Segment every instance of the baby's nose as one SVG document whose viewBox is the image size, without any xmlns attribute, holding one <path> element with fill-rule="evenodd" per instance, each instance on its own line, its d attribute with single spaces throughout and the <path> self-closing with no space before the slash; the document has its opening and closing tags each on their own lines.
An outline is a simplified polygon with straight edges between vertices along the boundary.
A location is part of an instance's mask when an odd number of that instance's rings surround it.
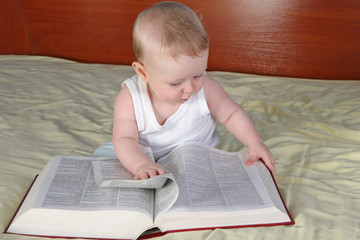
<svg viewBox="0 0 360 240">
<path fill-rule="evenodd" d="M 183 88 L 183 93 L 192 93 L 194 89 L 194 87 L 192 81 L 186 81 Z"/>
</svg>

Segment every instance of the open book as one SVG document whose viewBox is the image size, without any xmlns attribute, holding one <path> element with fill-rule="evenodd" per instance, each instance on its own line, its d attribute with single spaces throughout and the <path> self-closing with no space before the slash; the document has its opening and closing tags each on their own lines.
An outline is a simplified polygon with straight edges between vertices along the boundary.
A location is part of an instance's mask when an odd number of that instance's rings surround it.
<svg viewBox="0 0 360 240">
<path fill-rule="evenodd" d="M 94 238 L 123 238 L 132 239 L 137 238 L 147 230 L 157 228 L 162 232 L 167 232 L 197 229 L 275 225 L 294 223 L 283 202 L 273 178 L 263 163 L 259 161 L 250 166 L 245 166 L 246 156 L 243 152 L 230 153 L 198 144 L 183 144 L 172 150 L 169 154 L 158 161 L 169 173 L 143 181 L 131 180 L 132 175 L 123 168 L 118 160 L 111 158 L 57 156 L 47 165 L 35 181 L 6 232 L 11 233 L 31 235 Z M 97 186 L 102 183 L 108 187 Z"/>
</svg>

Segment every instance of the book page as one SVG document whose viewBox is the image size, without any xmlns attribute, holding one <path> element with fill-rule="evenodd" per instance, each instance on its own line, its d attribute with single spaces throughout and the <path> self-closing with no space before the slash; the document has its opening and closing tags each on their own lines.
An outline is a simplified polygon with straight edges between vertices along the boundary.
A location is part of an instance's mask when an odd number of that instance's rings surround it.
<svg viewBox="0 0 360 240">
<path fill-rule="evenodd" d="M 155 190 L 155 206 L 154 221 L 157 216 L 166 212 L 173 206 L 177 199 L 179 195 L 179 188 L 172 173 L 168 173 L 165 175 L 169 175 L 169 179 L 163 187 Z M 162 174 L 158 177 L 163 176 Z"/>
<path fill-rule="evenodd" d="M 179 187 L 179 195 L 177 200 L 171 210 L 180 210 L 185 208 L 189 211 L 206 209 L 231 210 L 251 209 L 260 208 L 271 205 L 271 201 L 265 192 L 259 193 L 247 171 L 248 166 L 244 166 L 246 158 L 244 154 L 226 152 L 213 148 L 198 144 L 190 143 L 192 144 L 184 144 L 176 148 L 166 156 L 158 161 L 167 171 L 172 172 Z"/>
<path fill-rule="evenodd" d="M 158 175 L 147 179 L 141 180 L 133 180 L 133 175 L 122 165 L 118 159 L 111 159 L 107 160 L 97 160 L 93 161 L 94 172 L 96 181 L 98 186 L 103 187 L 110 187 L 133 188 L 140 188 L 155 189 L 154 194 L 155 204 L 154 213 L 155 219 L 157 215 L 167 211 L 175 202 L 179 194 L 179 190 L 172 173 L 167 173 L 162 175 Z"/>
<path fill-rule="evenodd" d="M 165 184 L 168 179 L 172 179 L 171 173 L 160 175 L 155 176 L 151 178 L 140 180 L 133 180 L 133 174 L 126 169 L 120 162 L 117 158 L 106 160 L 94 160 L 93 163 L 94 173 L 97 186 L 102 187 L 111 187 L 134 188 L 142 188 L 155 189 L 162 188 Z"/>
<path fill-rule="evenodd" d="M 97 186 L 94 175 L 92 161 L 94 159 L 106 160 L 108 158 L 92 158 L 80 157 L 58 156 L 53 159 L 51 170 L 46 178 L 44 186 L 41 190 L 37 199 L 35 207 L 40 208 L 68 209 L 81 210 L 92 210 L 119 209 L 140 211 L 152 217 L 153 209 L 153 190 L 146 189 L 114 188 L 101 188 Z"/>
<path fill-rule="evenodd" d="M 168 174 L 159 175 L 148 179 L 140 180 L 133 180 L 133 174 L 126 169 L 116 157 L 112 159 L 106 159 L 106 161 L 100 159 L 93 161 L 93 166 L 95 178 L 96 182 L 99 187 L 111 187 L 134 188 L 140 188 L 157 189 L 162 188 L 169 179 L 174 180 L 172 176 Z M 153 161 L 155 161 L 150 147 L 146 147 L 140 146 L 141 149 L 146 156 Z"/>
<path fill-rule="evenodd" d="M 287 210 L 285 205 L 284 204 L 282 199 L 278 193 L 278 191 L 277 186 L 271 181 L 274 181 L 272 176 L 270 175 L 269 170 L 265 167 L 263 163 L 259 161 L 258 161 L 253 164 L 255 168 L 256 167 L 257 171 L 255 171 L 253 167 L 246 170 L 256 172 L 257 175 L 254 174 L 254 176 L 260 176 L 257 178 L 253 178 L 254 183 L 255 182 L 259 182 L 261 178 L 261 184 L 255 184 L 259 192 L 264 192 L 263 195 L 269 196 L 272 200 L 274 206 L 284 213 L 288 215 Z"/>
</svg>

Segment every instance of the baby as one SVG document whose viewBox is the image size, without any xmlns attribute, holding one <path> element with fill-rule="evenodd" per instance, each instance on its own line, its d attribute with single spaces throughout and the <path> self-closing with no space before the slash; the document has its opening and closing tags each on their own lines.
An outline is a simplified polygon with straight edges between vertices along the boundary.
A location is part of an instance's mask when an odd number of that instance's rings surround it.
<svg viewBox="0 0 360 240">
<path fill-rule="evenodd" d="M 162 166 L 150 160 L 142 151 L 142 146 L 150 146 L 156 159 L 166 154 L 177 145 L 185 141 L 200 142 L 214 147 L 221 141 L 215 125 L 215 119 L 225 126 L 238 140 L 248 147 L 249 157 L 246 164 L 250 165 L 261 158 L 270 170 L 274 174 L 274 161 L 270 152 L 264 144 L 250 119 L 243 109 L 230 98 L 219 83 L 206 75 L 209 50 L 209 41 L 206 33 L 200 21 L 194 12 L 185 5 L 174 2 L 161 2 L 141 12 L 134 23 L 133 32 L 133 47 L 137 60 L 132 65 L 137 74 L 123 83 L 123 87 L 117 96 L 114 107 L 113 144 L 114 151 L 121 162 L 128 170 L 134 174 L 134 179 L 144 179 L 166 173 Z"/>
</svg>

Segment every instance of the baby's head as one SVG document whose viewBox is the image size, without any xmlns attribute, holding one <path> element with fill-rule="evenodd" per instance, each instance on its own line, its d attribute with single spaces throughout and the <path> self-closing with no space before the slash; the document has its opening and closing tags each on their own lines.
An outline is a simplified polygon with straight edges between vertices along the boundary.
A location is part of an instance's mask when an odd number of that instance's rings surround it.
<svg viewBox="0 0 360 240">
<path fill-rule="evenodd" d="M 199 56 L 202 53 L 209 48 L 209 41 L 205 30 L 196 14 L 185 5 L 175 2 L 161 2 L 147 9 L 140 13 L 135 22 L 133 30 L 133 48 L 138 61 L 144 61 L 147 56 L 151 59 L 153 55 L 160 54 L 163 56 L 171 57 L 175 58 L 180 55 L 185 55 L 193 57 Z"/>
</svg>

